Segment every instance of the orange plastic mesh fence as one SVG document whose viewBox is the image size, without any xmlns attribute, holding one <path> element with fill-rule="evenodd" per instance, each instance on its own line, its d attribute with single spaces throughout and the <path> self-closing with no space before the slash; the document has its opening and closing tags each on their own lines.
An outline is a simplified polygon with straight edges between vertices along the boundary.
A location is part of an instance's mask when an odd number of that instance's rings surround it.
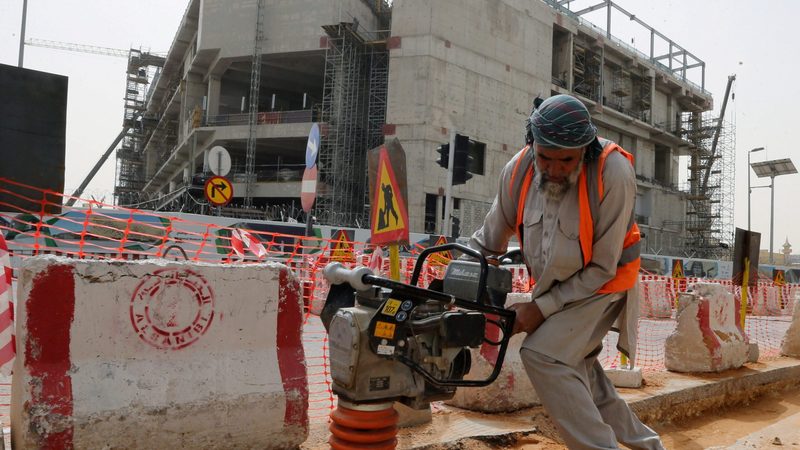
<svg viewBox="0 0 800 450">
<path fill-rule="evenodd" d="M 0 178 L 0 193 L 37 205 L 37 210 L 25 210 L 0 200 L 0 230 L 6 238 L 12 254 L 12 264 L 16 269 L 22 260 L 34 255 L 55 254 L 69 257 L 120 260 L 163 258 L 237 264 L 277 261 L 288 265 L 300 280 L 306 313 L 303 334 L 310 393 L 309 415 L 312 420 L 326 420 L 336 403 L 331 384 L 327 334 L 318 317 L 329 289 L 320 269 L 334 259 L 350 267 L 357 265 L 370 266 L 383 275 L 389 274 L 389 259 L 362 242 L 352 242 L 346 253 L 337 247 L 338 240 L 319 236 L 306 237 L 298 232 L 305 225 L 279 224 L 220 217 L 156 212 L 118 207 L 91 200 L 79 199 L 80 208 L 62 207 L 65 196 Z M 676 327 L 676 296 L 697 280 L 642 275 L 640 286 L 640 313 L 636 365 L 648 372 L 664 370 L 664 342 Z M 750 288 L 745 331 L 750 340 L 759 344 L 762 359 L 778 356 L 782 339 L 789 325 L 799 285 L 760 282 Z M 600 360 L 605 367 L 620 366 L 619 354 L 616 350 L 616 334 L 610 333 L 606 338 Z M 401 281 L 409 282 L 421 246 L 413 246 L 402 253 L 400 267 Z M 426 286 L 435 278 L 442 278 L 445 261 L 433 259 L 423 267 L 419 285 Z M 522 266 L 511 266 L 514 292 L 528 292 L 530 288 L 527 270 Z M 725 280 L 702 280 L 726 285 L 739 302 L 740 288 Z M 61 208 L 62 214 L 49 215 L 50 208 Z"/>
</svg>

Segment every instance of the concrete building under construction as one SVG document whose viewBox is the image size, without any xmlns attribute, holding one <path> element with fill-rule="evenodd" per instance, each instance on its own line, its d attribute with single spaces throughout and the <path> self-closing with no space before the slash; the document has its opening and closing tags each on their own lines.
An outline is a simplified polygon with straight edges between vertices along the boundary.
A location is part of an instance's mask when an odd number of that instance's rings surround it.
<svg viewBox="0 0 800 450">
<path fill-rule="evenodd" d="M 610 0 L 579 9 L 577 0 L 292 0 L 190 0 L 166 59 L 157 62 L 133 61 L 129 64 L 125 123 L 129 130 L 117 155 L 116 202 L 162 209 L 209 211 L 197 187 L 210 174 L 206 154 L 215 146 L 223 146 L 231 154 L 235 199 L 222 214 L 284 220 L 297 209 L 309 130 L 316 121 L 322 130 L 317 201 L 313 214 L 324 224 L 367 227 L 370 220 L 365 153 L 388 138 L 398 138 L 406 152 L 408 180 L 408 207 L 411 232 L 442 233 L 446 171 L 436 164 L 438 146 L 448 141 L 451 129 L 470 138 L 472 180 L 454 188 L 454 217 L 459 219 L 461 236 L 472 232 L 481 222 L 496 191 L 499 171 L 523 144 L 523 129 L 534 97 L 563 93 L 575 95 L 589 107 L 602 136 L 616 141 L 635 155 L 639 187 L 636 217 L 645 236 L 643 252 L 706 257 L 724 257 L 733 235 L 733 134 L 709 114 L 714 102 L 705 88 L 705 62 Z M 647 31 L 651 39 L 649 52 L 641 52 L 612 36 L 612 12 Z M 595 26 L 586 17 L 606 10 L 607 22 Z"/>
</svg>

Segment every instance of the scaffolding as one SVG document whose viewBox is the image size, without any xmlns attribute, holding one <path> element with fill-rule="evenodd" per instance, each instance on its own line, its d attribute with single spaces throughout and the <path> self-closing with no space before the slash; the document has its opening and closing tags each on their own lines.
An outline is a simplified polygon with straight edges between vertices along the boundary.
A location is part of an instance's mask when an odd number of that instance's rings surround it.
<svg viewBox="0 0 800 450">
<path fill-rule="evenodd" d="M 632 87 L 631 75 L 629 71 L 619 67 L 618 69 L 614 70 L 612 80 L 612 99 L 611 106 L 621 112 L 628 112 L 627 104 L 628 98 L 631 94 L 631 85 Z"/>
<path fill-rule="evenodd" d="M 646 69 L 642 68 L 641 73 L 632 75 L 632 89 L 633 93 L 631 107 L 630 115 L 637 118 L 642 121 L 650 123 L 652 115 L 652 90 L 653 78 L 645 74 Z"/>
<path fill-rule="evenodd" d="M 734 202 L 735 132 L 733 122 L 719 123 L 723 119 L 700 113 L 683 113 L 681 128 L 683 137 L 691 143 L 688 167 L 687 215 L 685 225 L 687 238 L 685 248 L 688 256 L 713 259 L 730 260 L 734 238 L 733 215 Z M 714 148 L 714 136 L 719 127 L 719 137 Z"/>
<path fill-rule="evenodd" d="M 328 47 L 326 53 L 322 108 L 322 120 L 324 127 L 319 156 L 319 178 L 324 187 L 318 194 L 316 207 L 317 219 L 320 223 L 333 225 L 363 227 L 369 223 L 368 212 L 369 198 L 366 156 L 369 149 L 379 145 L 383 142 L 382 130 L 385 120 L 388 85 L 388 53 L 385 40 L 387 32 L 373 35 L 359 33 L 357 23 L 341 23 L 322 27 L 328 35 Z"/>
<path fill-rule="evenodd" d="M 375 148 L 383 143 L 383 127 L 385 123 L 387 107 L 388 91 L 389 61 L 389 54 L 385 46 L 385 41 L 374 41 L 369 44 L 368 48 L 367 57 L 369 61 L 369 89 L 367 111 L 368 133 L 367 148 Z"/>
<path fill-rule="evenodd" d="M 573 49 L 574 54 L 573 83 L 573 90 L 578 93 L 594 101 L 599 100 L 599 90 L 601 74 L 602 60 L 601 55 L 581 45 L 576 42 Z"/>
<path fill-rule="evenodd" d="M 127 131 L 117 152 L 116 181 L 114 196 L 117 204 L 124 205 L 132 203 L 145 184 L 145 161 L 143 153 L 144 145 L 148 133 L 144 115 L 146 107 L 147 90 L 150 83 L 164 64 L 166 58 L 140 50 L 130 49 L 128 59 L 124 105 L 123 128 Z"/>
</svg>

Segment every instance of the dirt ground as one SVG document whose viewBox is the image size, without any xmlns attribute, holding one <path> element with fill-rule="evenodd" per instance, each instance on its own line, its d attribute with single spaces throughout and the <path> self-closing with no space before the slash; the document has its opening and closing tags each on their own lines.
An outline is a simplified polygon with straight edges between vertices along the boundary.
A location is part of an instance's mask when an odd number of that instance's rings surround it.
<svg viewBox="0 0 800 450">
<path fill-rule="evenodd" d="M 746 440 L 754 444 L 753 448 L 785 448 L 800 449 L 800 389 L 791 391 L 773 392 L 747 405 L 725 411 L 719 411 L 715 414 L 707 414 L 679 423 L 656 426 L 655 429 L 660 433 L 667 448 L 692 450 L 719 446 L 726 448 L 734 445 L 740 440 Z M 770 427 L 778 423 L 786 425 L 785 427 Z M 762 434 L 764 439 L 756 439 Z"/>
<path fill-rule="evenodd" d="M 752 449 L 771 448 L 800 449 L 800 389 L 771 393 L 746 405 L 728 410 L 709 413 L 677 423 L 657 425 L 654 429 L 661 434 L 666 449 L 695 450 L 712 448 L 721 449 Z M 464 450 L 504 449 L 537 450 L 566 450 L 565 446 L 545 436 L 555 432 L 551 429 L 537 429 L 536 431 L 525 433 L 516 433 L 510 436 L 486 437 L 465 439 L 442 446 L 430 446 L 425 448 L 431 450 L 457 449 Z"/>
</svg>

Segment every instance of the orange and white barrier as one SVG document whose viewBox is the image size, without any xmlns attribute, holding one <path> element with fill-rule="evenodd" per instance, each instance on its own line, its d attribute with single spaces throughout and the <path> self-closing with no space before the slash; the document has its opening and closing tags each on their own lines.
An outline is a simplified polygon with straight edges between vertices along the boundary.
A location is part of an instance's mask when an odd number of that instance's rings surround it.
<svg viewBox="0 0 800 450">
<path fill-rule="evenodd" d="M 791 323 L 781 343 L 781 355 L 797 358 L 800 358 L 800 299 L 792 299 L 794 306 Z"/>
<path fill-rule="evenodd" d="M 9 252 L 3 235 L 0 232 L 0 373 L 4 376 L 10 376 L 15 354 L 14 315 L 13 290 L 13 285 L 12 276 L 13 270 L 11 266 Z"/>
<path fill-rule="evenodd" d="M 740 325 L 740 309 L 734 297 L 725 286 L 714 283 L 695 283 L 693 291 L 680 294 L 676 329 L 667 339 L 665 345 L 665 365 L 668 370 L 683 372 L 718 372 L 728 369 L 741 367 L 748 358 L 749 345 Z"/>
<path fill-rule="evenodd" d="M 299 446 L 308 435 L 308 382 L 301 338 L 302 308 L 298 282 L 287 267 L 273 263 L 246 266 L 163 261 L 133 262 L 85 261 L 49 256 L 28 258 L 20 271 L 17 332 L 18 352 L 14 367 L 11 413 L 13 446 L 19 448 L 283 448 Z"/>
</svg>

